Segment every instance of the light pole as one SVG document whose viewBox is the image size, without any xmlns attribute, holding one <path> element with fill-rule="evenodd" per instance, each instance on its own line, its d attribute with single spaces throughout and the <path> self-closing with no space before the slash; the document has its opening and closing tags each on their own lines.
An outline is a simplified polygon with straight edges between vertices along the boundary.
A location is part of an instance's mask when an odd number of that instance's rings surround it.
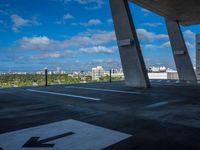
<svg viewBox="0 0 200 150">
<path fill-rule="evenodd" d="M 48 86 L 48 68 L 46 68 L 44 69 L 45 73 L 45 86 Z"/>
<path fill-rule="evenodd" d="M 112 76 L 111 78 L 112 72 L 111 68 L 110 71 L 110 82 L 112 82 Z"/>
</svg>

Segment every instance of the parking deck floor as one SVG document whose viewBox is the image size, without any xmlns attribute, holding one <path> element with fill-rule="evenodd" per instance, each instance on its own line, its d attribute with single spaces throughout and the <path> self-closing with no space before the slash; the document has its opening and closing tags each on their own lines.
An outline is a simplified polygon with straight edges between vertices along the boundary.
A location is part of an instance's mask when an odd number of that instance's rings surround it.
<svg viewBox="0 0 200 150">
<path fill-rule="evenodd" d="M 102 134 L 104 134 L 104 129 L 106 129 L 105 134 L 108 138 L 107 129 L 117 132 L 112 135 L 119 135 L 120 132 L 125 137 L 120 140 L 115 139 L 111 136 L 107 141 L 111 140 L 110 144 L 105 142 L 103 146 L 101 144 L 104 140 L 104 135 L 101 136 L 95 132 L 94 142 L 98 142 L 99 147 L 91 147 L 91 150 L 100 148 L 107 150 L 151 150 L 170 150 L 174 149 L 179 150 L 187 150 L 200 149 L 200 86 L 196 86 L 182 85 L 176 81 L 166 80 L 151 80 L 152 88 L 146 89 L 141 89 L 125 87 L 123 82 L 101 83 L 93 83 L 69 85 L 59 85 L 44 87 L 31 87 L 0 89 L 0 148 L 4 150 L 11 150 L 1 144 L 8 141 L 10 135 L 15 135 L 16 131 L 25 131 L 21 129 L 31 129 L 29 128 L 33 127 L 39 127 L 43 125 L 60 122 L 68 120 L 72 124 L 77 123 L 82 127 L 85 123 L 92 128 L 92 126 L 102 128 Z M 53 141 L 56 145 L 55 139 L 67 135 L 62 135 L 44 141 L 47 143 Z M 41 149 L 54 150 L 56 147 L 47 147 Z M 83 141 L 77 140 L 75 145 L 81 145 Z M 69 149 L 78 149 L 72 144 Z M 30 139 L 33 135 L 32 129 L 30 133 Z M 21 149 L 31 149 L 20 146 Z M 67 145 L 63 150 L 68 150 Z M 87 138 L 88 134 L 81 138 Z M 12 139 L 8 143 L 13 143 Z M 83 144 L 87 146 L 87 141 Z M 42 127 L 40 132 L 43 132 Z M 80 140 L 82 135 L 79 136 Z M 27 130 L 27 134 L 30 132 Z M 5 139 L 6 135 L 8 139 Z"/>
</svg>

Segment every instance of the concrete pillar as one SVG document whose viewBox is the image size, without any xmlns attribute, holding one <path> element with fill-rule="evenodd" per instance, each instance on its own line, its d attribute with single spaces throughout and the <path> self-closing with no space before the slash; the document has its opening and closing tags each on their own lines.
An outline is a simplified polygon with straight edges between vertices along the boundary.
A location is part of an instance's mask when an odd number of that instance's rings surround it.
<svg viewBox="0 0 200 150">
<path fill-rule="evenodd" d="M 192 63 L 190 58 L 188 52 L 183 36 L 180 26 L 178 22 L 166 19 L 166 23 L 168 32 L 171 45 L 175 62 L 179 77 L 180 82 L 185 83 L 191 83 L 196 84 L 197 82 L 196 76 L 194 71 Z"/>
<path fill-rule="evenodd" d="M 200 80 L 200 35 L 196 35 L 196 70 L 197 80 Z"/>
<path fill-rule="evenodd" d="M 150 87 L 150 85 L 145 65 L 141 51 L 138 39 L 130 11 L 127 0 L 110 0 L 110 5 L 112 13 L 115 29 L 120 55 L 124 74 L 125 79 L 125 83 L 127 86 L 136 87 L 141 87 L 145 88 Z"/>
</svg>

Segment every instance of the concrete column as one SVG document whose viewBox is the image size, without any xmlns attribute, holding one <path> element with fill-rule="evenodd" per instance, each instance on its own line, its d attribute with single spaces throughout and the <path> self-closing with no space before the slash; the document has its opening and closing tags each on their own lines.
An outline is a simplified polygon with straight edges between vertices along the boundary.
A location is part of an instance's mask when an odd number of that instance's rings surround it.
<svg viewBox="0 0 200 150">
<path fill-rule="evenodd" d="M 200 80 L 200 35 L 196 35 L 196 70 L 197 80 Z"/>
<path fill-rule="evenodd" d="M 136 87 L 141 87 L 145 88 L 150 87 L 150 85 L 145 65 L 141 51 L 138 39 L 130 11 L 127 0 L 110 0 L 110 5 L 112 13 L 115 29 L 118 44 L 122 65 L 125 79 L 125 83 L 127 86 Z"/>
<path fill-rule="evenodd" d="M 175 62 L 179 77 L 180 82 L 185 83 L 191 83 L 196 84 L 197 82 L 196 76 L 194 71 L 192 63 L 190 58 L 188 52 L 183 36 L 182 32 L 181 31 L 180 26 L 178 22 L 166 19 L 166 23 L 168 31 L 170 41 L 172 49 Z"/>
</svg>

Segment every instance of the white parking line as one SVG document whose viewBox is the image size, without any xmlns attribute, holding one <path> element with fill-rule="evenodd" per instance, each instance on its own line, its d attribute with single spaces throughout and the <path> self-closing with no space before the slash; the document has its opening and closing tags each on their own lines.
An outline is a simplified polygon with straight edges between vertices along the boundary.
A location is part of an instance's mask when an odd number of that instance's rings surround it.
<svg viewBox="0 0 200 150">
<path fill-rule="evenodd" d="M 27 89 L 27 91 L 39 93 L 49 94 L 53 95 L 57 95 L 62 96 L 71 97 L 83 99 L 91 100 L 98 101 L 102 99 L 98 98 L 95 98 L 82 96 L 69 94 L 60 93 L 52 92 L 44 91 L 29 89 Z"/>
<path fill-rule="evenodd" d="M 160 102 L 152 104 L 145 106 L 148 108 L 154 108 L 162 106 L 169 104 L 169 102 L 167 101 L 162 101 L 164 102 Z"/>
<path fill-rule="evenodd" d="M 94 88 L 81 87 L 73 86 L 66 86 L 66 88 L 80 89 L 91 90 L 97 91 L 112 92 L 118 93 L 133 94 L 143 94 L 145 93 L 136 92 L 126 91 L 116 90 L 108 89 Z"/>
<path fill-rule="evenodd" d="M 159 102 L 145 106 L 148 108 L 155 108 L 163 106 L 170 104 L 172 104 L 182 102 L 186 100 L 174 100 L 172 101 L 165 101 Z"/>
</svg>

